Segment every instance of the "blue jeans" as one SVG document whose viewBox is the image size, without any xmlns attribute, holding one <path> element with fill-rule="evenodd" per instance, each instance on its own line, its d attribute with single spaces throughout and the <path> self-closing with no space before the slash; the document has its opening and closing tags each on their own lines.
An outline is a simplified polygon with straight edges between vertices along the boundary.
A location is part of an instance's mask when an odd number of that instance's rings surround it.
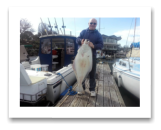
<svg viewBox="0 0 161 130">
<path fill-rule="evenodd" d="M 90 85 L 89 90 L 91 91 L 95 91 L 96 84 L 95 80 L 96 74 L 96 56 L 93 56 L 93 66 L 91 72 L 89 74 L 89 87 Z M 84 82 L 83 81 L 82 85 L 85 90 L 85 79 Z"/>
</svg>

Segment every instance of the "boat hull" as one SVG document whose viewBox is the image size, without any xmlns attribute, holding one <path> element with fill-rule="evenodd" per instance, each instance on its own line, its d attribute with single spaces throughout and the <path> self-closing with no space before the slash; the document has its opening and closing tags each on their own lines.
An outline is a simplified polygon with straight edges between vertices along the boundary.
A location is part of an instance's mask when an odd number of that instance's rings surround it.
<svg viewBox="0 0 161 130">
<path fill-rule="evenodd" d="M 63 67 L 63 68 L 53 73 L 49 72 L 37 71 L 30 70 L 26 70 L 26 73 L 30 76 L 39 77 L 43 77 L 47 79 L 47 82 L 44 84 L 48 84 L 47 85 L 46 91 L 45 89 L 43 92 L 41 93 L 46 95 L 46 99 L 52 103 L 52 104 L 56 104 L 55 103 L 61 95 L 68 87 L 68 85 L 70 86 L 74 84 L 76 82 L 76 78 L 74 72 L 74 71 L 71 65 L 66 66 L 68 67 Z M 30 101 L 34 101 L 35 104 L 37 102 L 36 97 L 36 95 L 32 96 L 33 97 L 32 100 L 30 98 L 30 96 L 33 91 L 31 87 L 29 88 L 28 86 L 28 91 L 31 93 L 28 93 L 23 92 L 23 93 L 26 97 L 25 96 L 25 101 L 26 99 L 28 103 L 34 103 Z M 23 100 L 22 96 L 23 96 L 20 91 L 21 100 L 22 98 Z M 63 78 L 59 75 L 58 74 L 58 73 L 62 75 L 63 77 Z M 46 74 L 52 74 L 47 76 Z M 19 87 L 22 89 L 22 86 Z M 27 95 L 29 96 L 27 98 L 26 94 Z M 40 87 L 36 88 L 39 89 L 39 88 Z M 39 94 L 40 96 L 40 91 Z M 65 78 L 65 82 L 64 80 Z"/>
<path fill-rule="evenodd" d="M 114 77 L 118 83 L 119 88 L 120 87 L 123 87 L 128 91 L 138 98 L 140 98 L 140 78 L 136 76 L 132 75 L 131 75 L 129 71 L 122 71 L 122 70 L 118 68 L 113 65 L 113 73 Z"/>
<path fill-rule="evenodd" d="M 67 82 L 69 86 L 70 86 L 75 83 L 76 79 L 74 72 L 74 71 L 71 72 L 66 74 L 66 76 L 64 76 L 65 81 L 62 79 L 56 82 L 58 83 L 54 84 L 48 84 L 47 87 L 47 91 L 46 96 L 47 100 L 48 100 L 54 104 L 59 97 L 60 97 L 61 93 L 65 91 L 68 87 L 66 83 Z"/>
</svg>

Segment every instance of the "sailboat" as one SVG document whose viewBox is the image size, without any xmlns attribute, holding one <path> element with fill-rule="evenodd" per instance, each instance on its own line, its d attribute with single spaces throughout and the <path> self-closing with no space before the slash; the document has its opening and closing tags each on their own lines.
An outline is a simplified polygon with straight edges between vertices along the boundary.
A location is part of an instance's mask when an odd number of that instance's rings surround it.
<svg viewBox="0 0 161 130">
<path fill-rule="evenodd" d="M 132 94 L 139 99 L 140 99 L 140 43 L 139 41 L 139 46 L 133 46 L 136 45 L 134 42 L 130 45 L 132 45 L 131 51 L 128 52 L 126 56 L 130 58 L 123 59 L 119 59 L 119 61 L 115 62 L 113 65 L 113 73 L 114 77 L 118 83 L 119 88 L 120 87 L 123 87 Z M 134 40 L 135 38 L 135 28 L 134 29 Z M 136 28 L 136 18 L 135 20 L 135 26 Z"/>
</svg>

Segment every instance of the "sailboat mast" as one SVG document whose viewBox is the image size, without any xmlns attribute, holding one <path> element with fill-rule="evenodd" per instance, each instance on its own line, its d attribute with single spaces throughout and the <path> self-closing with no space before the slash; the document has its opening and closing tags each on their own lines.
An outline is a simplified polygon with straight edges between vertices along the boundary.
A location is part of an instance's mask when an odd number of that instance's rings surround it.
<svg viewBox="0 0 161 130">
<path fill-rule="evenodd" d="M 135 17 L 135 21 L 134 32 L 133 43 L 135 42 L 135 36 L 136 24 L 136 19 Z M 132 48 L 131 51 L 130 58 L 132 53 Z"/>
<path fill-rule="evenodd" d="M 135 36 L 136 24 L 136 17 L 135 20 L 135 24 L 134 29 L 134 33 L 133 44 L 135 41 Z M 129 66 L 129 71 L 131 71 L 130 67 L 130 63 L 128 58 Z M 130 59 L 132 53 L 132 49 L 131 47 L 131 52 L 129 57 Z"/>
<path fill-rule="evenodd" d="M 127 45 L 128 39 L 130 32 L 133 21 L 133 17 L 132 20 L 129 32 L 127 38 L 126 43 L 126 47 Z"/>
<path fill-rule="evenodd" d="M 134 33 L 133 44 L 135 41 L 135 36 L 136 24 L 136 19 L 135 17 L 135 22 Z"/>
</svg>

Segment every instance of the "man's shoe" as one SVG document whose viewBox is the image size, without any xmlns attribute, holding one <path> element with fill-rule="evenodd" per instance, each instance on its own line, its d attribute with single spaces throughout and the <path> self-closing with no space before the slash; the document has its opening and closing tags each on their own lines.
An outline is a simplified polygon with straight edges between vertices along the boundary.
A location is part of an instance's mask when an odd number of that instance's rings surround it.
<svg viewBox="0 0 161 130">
<path fill-rule="evenodd" d="M 95 91 L 91 91 L 91 96 L 96 96 L 96 92 Z"/>
</svg>

